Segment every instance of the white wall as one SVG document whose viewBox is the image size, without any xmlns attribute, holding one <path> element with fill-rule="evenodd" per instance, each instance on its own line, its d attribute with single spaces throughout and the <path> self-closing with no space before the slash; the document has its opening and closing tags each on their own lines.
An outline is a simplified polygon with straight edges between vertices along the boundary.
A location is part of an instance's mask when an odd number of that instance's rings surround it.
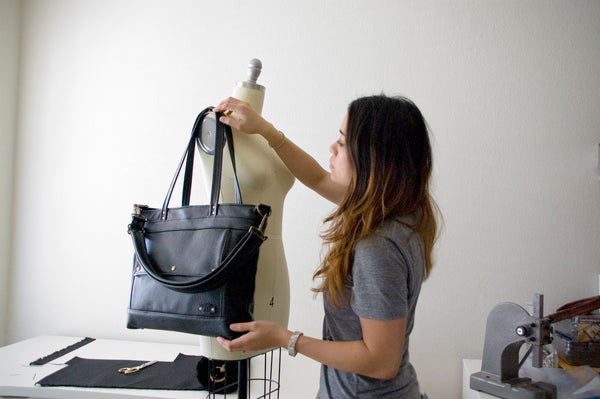
<svg viewBox="0 0 600 399">
<path fill-rule="evenodd" d="M 230 94 L 237 80 L 245 80 L 247 60 L 258 56 L 265 66 L 259 82 L 268 88 L 263 114 L 327 166 L 329 144 L 334 140 L 347 103 L 357 96 L 382 92 L 409 96 L 419 105 L 432 128 L 435 154 L 435 194 L 446 223 L 437 251 L 437 267 L 423 289 L 410 351 L 424 389 L 434 398 L 459 398 L 461 390 L 461 358 L 481 357 L 486 315 L 496 303 L 509 300 L 526 306 L 536 291 L 546 295 L 547 312 L 568 301 L 596 294 L 600 260 L 600 189 L 597 154 L 600 131 L 600 3 L 595 1 L 419 1 L 301 1 L 208 2 L 24 0 L 23 23 L 14 241 L 8 332 L 10 342 L 43 333 L 194 343 L 196 338 L 175 333 L 125 330 L 132 250 L 126 228 L 133 202 L 160 205 L 197 112 Z M 291 327 L 319 337 L 322 317 L 320 301 L 313 298 L 311 276 L 319 261 L 319 224 L 332 207 L 298 184 L 287 195 L 284 234 L 292 288 Z M 317 386 L 318 365 L 303 357 L 283 360 L 282 398 L 310 398 Z"/>
<path fill-rule="evenodd" d="M 14 159 L 17 113 L 17 108 L 19 29 L 20 4 L 19 0 L 1 0 L 0 5 L 0 65 L 0 218 L 0 346 L 7 343 L 8 326 L 7 317 L 9 298 L 9 275 L 11 256 L 12 208 L 13 193 Z"/>
</svg>

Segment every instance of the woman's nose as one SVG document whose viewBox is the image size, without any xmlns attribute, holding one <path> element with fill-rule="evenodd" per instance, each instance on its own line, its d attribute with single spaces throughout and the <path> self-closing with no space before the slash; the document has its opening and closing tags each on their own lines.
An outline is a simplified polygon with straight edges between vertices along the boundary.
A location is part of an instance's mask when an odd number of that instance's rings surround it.
<svg viewBox="0 0 600 399">
<path fill-rule="evenodd" d="M 329 148 L 329 152 L 334 155 L 335 155 L 336 146 L 334 145 L 337 143 L 332 143 Z"/>
</svg>

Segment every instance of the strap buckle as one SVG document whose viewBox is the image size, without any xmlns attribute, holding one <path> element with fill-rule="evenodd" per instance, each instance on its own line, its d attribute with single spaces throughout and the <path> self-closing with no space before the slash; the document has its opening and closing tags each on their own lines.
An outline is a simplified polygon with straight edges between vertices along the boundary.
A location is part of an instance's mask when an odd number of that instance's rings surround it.
<svg viewBox="0 0 600 399">
<path fill-rule="evenodd" d="M 143 233 L 145 232 L 144 226 L 148 219 L 147 217 L 142 214 L 143 210 L 148 208 L 148 205 L 144 205 L 134 204 L 134 213 L 131 214 L 132 218 L 132 222 L 128 226 L 127 233 L 130 234 L 133 230 L 135 232 L 139 231 Z"/>
<path fill-rule="evenodd" d="M 249 231 L 258 235 L 263 241 L 267 239 L 267 238 L 264 233 L 264 230 L 267 219 L 270 216 L 271 212 L 270 207 L 265 213 L 265 208 L 261 209 L 261 204 L 257 204 L 256 209 L 258 213 L 262 218 L 260 222 L 258 227 L 252 226 L 249 229 Z"/>
<path fill-rule="evenodd" d="M 148 205 L 135 204 L 133 205 L 134 209 L 134 213 L 132 213 L 132 217 L 139 216 L 141 216 L 143 211 L 146 209 L 150 208 L 149 207 Z"/>
</svg>

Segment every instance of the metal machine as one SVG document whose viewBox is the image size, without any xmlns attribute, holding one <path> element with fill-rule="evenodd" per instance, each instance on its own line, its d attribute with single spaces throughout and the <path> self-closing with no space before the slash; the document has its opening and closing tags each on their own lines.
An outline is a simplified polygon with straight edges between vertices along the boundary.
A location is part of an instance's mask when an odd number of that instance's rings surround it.
<svg viewBox="0 0 600 399">
<path fill-rule="evenodd" d="M 584 315 L 600 308 L 600 296 L 591 297 L 568 303 L 558 308 L 556 312 L 543 317 L 543 295 L 535 293 L 532 316 L 525 309 L 513 303 L 502 303 L 493 308 L 487 319 L 485 339 L 481 371 L 471 375 L 469 388 L 503 398 L 512 399 L 557 399 L 557 390 L 554 385 L 542 382 L 534 382 L 528 378 L 519 378 L 519 370 L 528 356 L 532 355 L 532 366 L 540 368 L 543 364 L 543 346 L 552 343 L 552 324 L 564 320 L 580 315 Z M 526 343 L 532 345 L 520 361 L 519 354 L 521 346 Z"/>
<path fill-rule="evenodd" d="M 530 355 L 532 356 L 532 365 L 537 368 L 542 367 L 543 357 L 543 346 L 552 342 L 551 318 L 543 318 L 543 295 L 535 294 L 532 316 L 525 309 L 513 303 L 501 303 L 493 308 L 487 319 L 485 339 L 481 371 L 470 375 L 470 388 L 503 398 L 516 399 L 557 399 L 557 391 L 554 385 L 541 382 L 534 382 L 528 378 L 519 378 L 519 370 L 525 359 Z M 519 351 L 524 342 L 532 345 L 521 361 L 519 359 Z"/>
</svg>

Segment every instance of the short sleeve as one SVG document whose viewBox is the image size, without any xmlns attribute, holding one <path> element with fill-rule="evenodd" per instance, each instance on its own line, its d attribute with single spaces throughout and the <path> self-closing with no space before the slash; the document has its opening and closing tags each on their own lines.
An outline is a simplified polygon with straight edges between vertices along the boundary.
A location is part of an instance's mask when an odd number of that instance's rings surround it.
<svg viewBox="0 0 600 399">
<path fill-rule="evenodd" d="M 410 269 L 401 249 L 391 240 L 383 236 L 376 236 L 360 241 L 355 248 L 352 275 L 352 281 L 353 285 L 351 299 L 351 305 L 354 311 L 359 317 L 380 320 L 389 320 L 407 317 L 409 311 L 408 298 L 408 274 Z"/>
</svg>

